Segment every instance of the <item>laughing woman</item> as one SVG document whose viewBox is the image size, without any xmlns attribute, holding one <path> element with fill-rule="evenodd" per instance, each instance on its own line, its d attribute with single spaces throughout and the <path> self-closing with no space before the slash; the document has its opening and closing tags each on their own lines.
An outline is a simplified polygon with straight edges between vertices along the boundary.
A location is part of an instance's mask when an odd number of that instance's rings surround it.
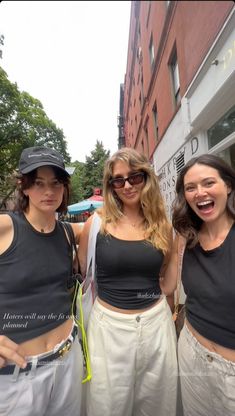
<svg viewBox="0 0 235 416">
<path fill-rule="evenodd" d="M 186 321 L 179 339 L 179 364 L 183 405 L 185 415 L 196 416 L 222 415 L 234 416 L 235 412 L 235 264 L 235 171 L 220 158 L 212 155 L 202 155 L 190 160 L 180 172 L 176 186 L 176 197 L 173 213 L 173 224 L 176 231 L 186 238 L 187 243 L 183 261 L 182 280 L 186 296 Z M 163 290 L 171 292 L 175 286 L 175 282 L 172 277 L 173 264 L 164 277 Z"/>
<path fill-rule="evenodd" d="M 92 310 L 88 327 L 88 342 L 91 360 L 92 379 L 87 388 L 87 416 L 174 416 L 176 412 L 177 382 L 176 334 L 169 305 L 161 292 L 159 284 L 159 273 L 164 257 L 171 245 L 171 227 L 167 219 L 156 175 L 146 158 L 133 149 L 123 148 L 115 153 L 106 163 L 103 182 L 104 198 L 104 207 L 100 213 L 101 225 L 96 244 L 96 273 L 98 289 L 98 295 Z M 89 218 L 83 229 L 80 241 L 79 252 L 81 269 L 85 275 L 88 238 L 91 222 Z"/>
</svg>

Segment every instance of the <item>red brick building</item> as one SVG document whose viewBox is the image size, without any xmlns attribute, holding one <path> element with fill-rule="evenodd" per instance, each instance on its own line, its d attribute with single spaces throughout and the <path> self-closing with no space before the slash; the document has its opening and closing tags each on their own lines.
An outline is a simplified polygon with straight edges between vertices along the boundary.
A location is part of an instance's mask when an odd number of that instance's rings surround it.
<svg viewBox="0 0 235 416">
<path fill-rule="evenodd" d="M 161 187 L 169 211 L 174 195 L 174 188 L 177 172 L 192 156 L 207 152 L 219 154 L 235 166 L 235 7 L 233 1 L 132 1 L 127 62 L 124 87 L 121 86 L 119 128 L 119 146 L 130 146 L 146 154 L 152 163 L 160 179 Z"/>
</svg>

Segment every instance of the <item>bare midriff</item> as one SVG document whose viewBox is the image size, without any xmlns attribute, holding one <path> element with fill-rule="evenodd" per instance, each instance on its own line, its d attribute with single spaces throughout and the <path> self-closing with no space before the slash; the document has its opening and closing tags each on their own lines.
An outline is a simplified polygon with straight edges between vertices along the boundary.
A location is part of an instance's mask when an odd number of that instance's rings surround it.
<svg viewBox="0 0 235 416">
<path fill-rule="evenodd" d="M 30 356 L 45 353 L 52 350 L 56 345 L 60 343 L 68 337 L 71 331 L 73 324 L 72 319 L 69 319 L 54 329 L 44 334 L 32 339 L 19 344 L 19 354 L 22 354 L 24 356 Z"/>
<path fill-rule="evenodd" d="M 162 298 L 162 295 L 155 303 L 150 306 L 146 308 L 140 309 L 123 309 L 115 307 L 109 304 L 102 300 L 98 297 L 97 299 L 100 304 L 106 308 L 110 310 L 125 314 L 139 314 L 154 307 L 157 303 L 161 302 Z"/>
<path fill-rule="evenodd" d="M 209 340 L 198 333 L 186 319 L 185 321 L 187 326 L 190 331 L 200 344 L 206 348 L 210 351 L 218 354 L 224 358 L 225 359 L 229 361 L 235 362 L 235 350 L 224 347 Z"/>
</svg>

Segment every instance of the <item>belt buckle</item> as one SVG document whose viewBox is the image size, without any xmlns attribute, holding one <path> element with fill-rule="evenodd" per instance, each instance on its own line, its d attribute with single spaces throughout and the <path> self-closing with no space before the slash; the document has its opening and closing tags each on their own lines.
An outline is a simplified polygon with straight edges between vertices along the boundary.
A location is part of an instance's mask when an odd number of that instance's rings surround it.
<svg viewBox="0 0 235 416">
<path fill-rule="evenodd" d="M 66 343 L 59 351 L 60 358 L 61 358 L 71 349 L 72 343 L 69 339 Z"/>
</svg>

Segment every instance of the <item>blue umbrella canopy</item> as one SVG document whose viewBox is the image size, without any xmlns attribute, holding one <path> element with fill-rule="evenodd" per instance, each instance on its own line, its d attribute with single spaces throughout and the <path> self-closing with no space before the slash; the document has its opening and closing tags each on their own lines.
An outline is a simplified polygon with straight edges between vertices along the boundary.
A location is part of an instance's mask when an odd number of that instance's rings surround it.
<svg viewBox="0 0 235 416">
<path fill-rule="evenodd" d="M 88 211 L 90 212 L 102 206 L 103 205 L 103 201 L 88 200 L 84 200 L 77 203 L 68 206 L 68 213 L 71 214 L 80 214 L 83 212 Z"/>
</svg>

